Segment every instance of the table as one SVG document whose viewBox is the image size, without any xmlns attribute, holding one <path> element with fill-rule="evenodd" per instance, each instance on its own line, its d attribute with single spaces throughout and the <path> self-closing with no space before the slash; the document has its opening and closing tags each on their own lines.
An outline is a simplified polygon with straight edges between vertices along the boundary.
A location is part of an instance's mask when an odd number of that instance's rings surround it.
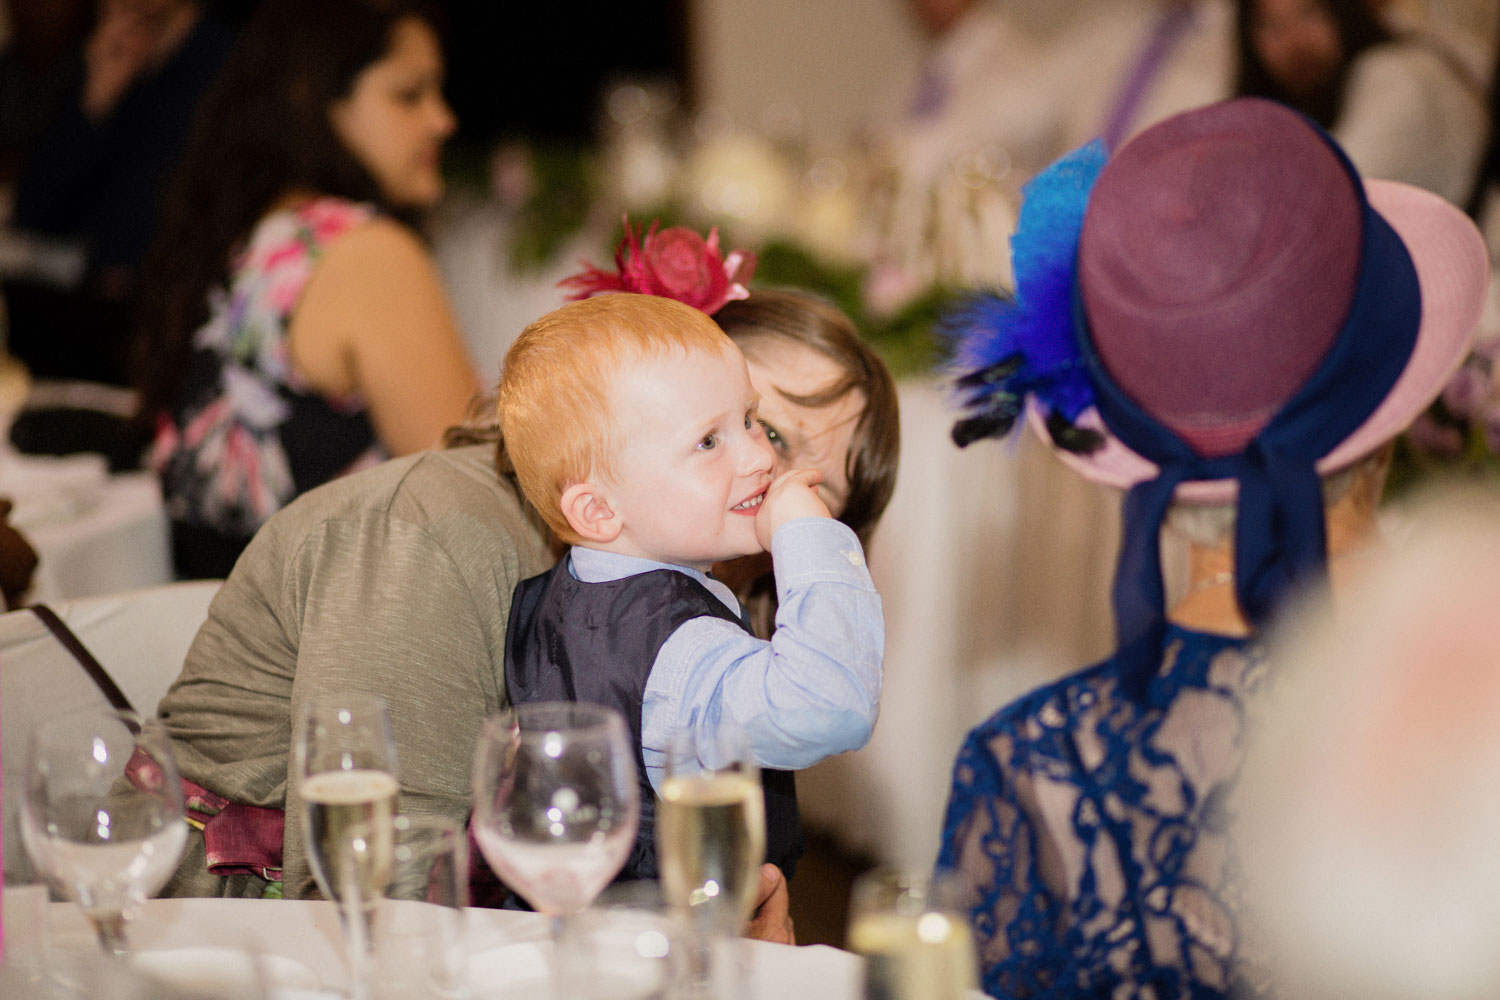
<svg viewBox="0 0 1500 1000">
<path fill-rule="evenodd" d="M 129 930 L 133 949 L 144 952 L 210 947 L 253 948 L 266 955 L 301 963 L 321 978 L 321 988 L 275 991 L 286 998 L 323 998 L 346 984 L 342 938 L 335 906 L 321 901 L 186 899 L 149 900 Z M 795 947 L 750 941 L 752 995 L 755 1000 L 854 1000 L 860 990 L 862 963 L 858 956 L 822 945 Z M 545 919 L 537 914 L 472 908 L 468 912 L 468 945 L 472 969 L 484 969 L 483 957 L 503 948 L 521 961 L 547 938 Z M 50 930 L 52 952 L 92 952 L 97 946 L 81 911 L 72 903 L 41 904 Z M 29 941 L 18 941 L 13 923 L 40 891 L 33 888 L 16 894 L 6 891 L 7 938 L 14 960 L 22 961 L 14 949 L 30 947 Z M 421 907 L 428 904 L 385 901 L 383 905 L 401 908 Z M 485 997 L 484 984 L 477 984 L 476 1000 Z"/>
<path fill-rule="evenodd" d="M 148 471 L 110 475 L 103 455 L 82 454 L 54 457 L 18 453 L 9 443 L 9 428 L 28 398 L 39 405 L 77 406 L 126 413 L 128 392 L 114 388 L 67 382 L 34 383 L 21 365 L 0 350 L 0 494 L 15 502 L 9 521 L 37 551 L 39 561 L 27 599 L 34 604 L 160 585 L 172 581 L 169 527 L 156 475 Z"/>
<path fill-rule="evenodd" d="M 156 475 L 148 471 L 107 475 L 101 455 L 82 455 L 54 458 L 22 455 L 9 451 L 0 456 L 0 494 L 11 496 L 16 504 L 9 521 L 36 550 L 39 560 L 28 600 L 39 603 L 111 593 L 164 584 L 172 580 L 169 528 Z"/>
</svg>

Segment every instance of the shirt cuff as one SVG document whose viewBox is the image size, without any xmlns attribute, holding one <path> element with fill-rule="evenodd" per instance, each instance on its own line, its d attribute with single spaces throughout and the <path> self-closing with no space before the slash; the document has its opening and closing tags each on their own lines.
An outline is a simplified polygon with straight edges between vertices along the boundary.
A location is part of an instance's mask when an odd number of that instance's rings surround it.
<svg viewBox="0 0 1500 1000">
<path fill-rule="evenodd" d="M 812 582 L 839 582 L 874 590 L 860 541 L 852 529 L 833 518 L 807 517 L 785 522 L 773 534 L 771 552 L 778 592 L 783 593 L 789 588 Z"/>
</svg>

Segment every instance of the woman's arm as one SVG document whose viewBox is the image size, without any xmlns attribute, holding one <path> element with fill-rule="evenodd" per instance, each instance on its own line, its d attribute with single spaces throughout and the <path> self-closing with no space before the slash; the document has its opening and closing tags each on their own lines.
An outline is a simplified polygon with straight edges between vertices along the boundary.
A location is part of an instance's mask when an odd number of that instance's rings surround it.
<svg viewBox="0 0 1500 1000">
<path fill-rule="evenodd" d="M 350 230 L 327 249 L 309 280 L 289 327 L 290 354 L 295 371 L 318 392 L 335 397 L 355 393 L 365 398 L 378 438 L 394 456 L 438 446 L 443 430 L 461 421 L 478 386 L 444 290 L 430 255 L 415 234 L 392 219 L 375 218 Z"/>
</svg>

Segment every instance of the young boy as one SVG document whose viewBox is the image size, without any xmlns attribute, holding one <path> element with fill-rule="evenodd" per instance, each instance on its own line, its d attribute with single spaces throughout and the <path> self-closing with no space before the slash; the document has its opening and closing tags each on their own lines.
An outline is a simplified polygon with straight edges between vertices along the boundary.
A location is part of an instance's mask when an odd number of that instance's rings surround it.
<svg viewBox="0 0 1500 1000">
<path fill-rule="evenodd" d="M 674 734 L 689 728 L 707 732 L 728 721 L 746 731 L 759 764 L 768 769 L 798 769 L 868 741 L 878 709 L 884 634 L 880 604 L 855 533 L 832 518 L 816 491 L 818 472 L 794 469 L 773 477 L 775 455 L 757 419 L 757 399 L 741 351 L 703 312 L 668 298 L 617 292 L 568 304 L 528 326 L 506 355 L 499 391 L 501 428 L 524 495 L 571 550 L 552 570 L 517 586 L 507 637 L 506 682 L 512 703 L 553 699 L 599 702 L 622 711 L 641 750 L 642 818 L 636 848 L 621 878 L 655 877 L 653 792 Z M 732 592 L 708 573 L 715 562 L 772 551 L 780 604 L 774 641 L 755 639 Z M 791 774 L 766 770 L 767 859 L 787 869 L 801 850 L 801 835 Z"/>
</svg>

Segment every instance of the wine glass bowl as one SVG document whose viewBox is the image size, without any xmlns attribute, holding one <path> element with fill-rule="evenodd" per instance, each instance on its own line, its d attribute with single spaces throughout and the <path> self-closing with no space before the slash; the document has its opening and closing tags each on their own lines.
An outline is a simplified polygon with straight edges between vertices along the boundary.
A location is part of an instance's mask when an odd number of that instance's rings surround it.
<svg viewBox="0 0 1500 1000">
<path fill-rule="evenodd" d="M 106 952 L 125 953 L 125 925 L 144 900 L 159 890 L 175 870 L 186 842 L 182 790 L 169 740 L 161 724 L 124 709 L 70 713 L 37 730 L 30 741 L 21 804 L 22 839 L 36 867 L 57 891 L 77 901 L 93 925 Z"/>
<path fill-rule="evenodd" d="M 622 717 L 607 707 L 579 703 L 540 702 L 521 705 L 488 720 L 481 734 L 474 775 L 474 833 L 483 855 L 505 884 L 538 911 L 557 918 L 583 909 L 617 875 L 633 847 L 639 815 L 639 789 L 633 749 Z"/>
<path fill-rule="evenodd" d="M 747 733 L 725 719 L 711 728 L 678 732 L 669 746 L 656 817 L 657 854 L 664 897 L 684 921 L 687 938 L 684 996 L 695 998 L 745 997 L 747 957 L 738 936 L 753 911 L 766 847 L 765 805 L 758 766 Z"/>
<path fill-rule="evenodd" d="M 747 735 L 726 723 L 707 733 L 681 732 L 671 743 L 661 788 L 656 829 L 658 861 L 665 898 L 695 923 L 711 925 L 729 934 L 736 934 L 752 914 L 766 847 L 765 807 L 758 768 Z"/>
<path fill-rule="evenodd" d="M 935 1000 L 963 1000 L 977 992 L 977 964 L 972 936 L 961 902 L 963 885 L 953 873 L 883 867 L 862 873 L 851 886 L 848 947 L 865 958 L 865 995 L 931 998 Z"/>
<path fill-rule="evenodd" d="M 635 750 L 621 714 L 605 706 L 565 702 L 534 702 L 516 706 L 487 720 L 481 732 L 473 775 L 473 832 L 484 858 L 509 889 L 549 918 L 551 936 L 550 981 L 555 997 L 576 993 L 560 956 L 565 920 L 587 906 L 620 871 L 635 842 L 641 804 Z"/>
</svg>

